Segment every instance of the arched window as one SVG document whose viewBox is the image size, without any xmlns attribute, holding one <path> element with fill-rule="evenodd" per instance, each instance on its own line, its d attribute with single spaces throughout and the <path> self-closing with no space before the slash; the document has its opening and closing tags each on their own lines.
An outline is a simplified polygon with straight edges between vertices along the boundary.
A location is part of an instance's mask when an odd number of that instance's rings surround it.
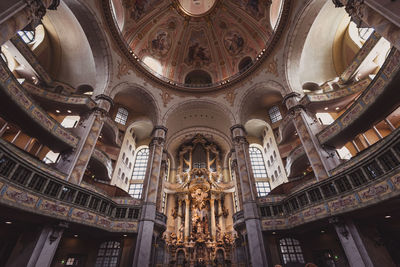
<svg viewBox="0 0 400 267">
<path fill-rule="evenodd" d="M 113 241 L 109 241 L 107 242 L 103 242 L 100 246 L 97 256 L 96 260 L 95 267 L 117 267 L 119 263 L 121 248 L 120 242 Z"/>
<path fill-rule="evenodd" d="M 142 148 L 142 149 L 138 151 L 136 157 L 133 171 L 132 175 L 132 179 L 135 180 L 142 180 L 144 179 L 147 166 L 147 164 L 149 153 L 149 149 L 147 148 Z"/>
<path fill-rule="evenodd" d="M 273 156 L 276 160 L 276 151 L 273 151 Z"/>
<path fill-rule="evenodd" d="M 115 118 L 115 122 L 119 123 L 123 125 L 125 125 L 127 121 L 128 115 L 129 114 L 127 110 L 121 107 L 119 109 L 118 107 L 118 111 L 117 114 Z M 128 144 L 128 141 L 127 142 Z"/>
<path fill-rule="evenodd" d="M 256 182 L 256 188 L 258 196 L 258 197 L 262 197 L 267 196 L 270 192 L 271 190 L 269 182 L 265 181 L 260 181 L 262 182 Z"/>
<path fill-rule="evenodd" d="M 18 35 L 22 38 L 25 43 L 28 44 L 32 43 L 35 39 L 35 32 L 33 31 L 18 31 Z"/>
<path fill-rule="evenodd" d="M 275 169 L 274 173 L 275 177 L 278 177 L 278 173 Z"/>
<path fill-rule="evenodd" d="M 281 170 L 280 166 L 278 166 L 278 170 L 279 174 L 281 174 Z"/>
<path fill-rule="evenodd" d="M 291 238 L 283 238 L 279 240 L 279 242 L 280 250 L 282 259 L 284 264 L 291 263 L 305 263 L 304 258 L 300 244 L 298 240 Z"/>
<path fill-rule="evenodd" d="M 267 174 L 265 164 L 261 150 L 255 147 L 250 147 L 249 149 L 251 165 L 252 165 L 253 173 L 255 178 L 267 178 Z"/>
<path fill-rule="evenodd" d="M 271 122 L 274 123 L 280 121 L 282 119 L 282 115 L 281 114 L 278 106 L 274 106 L 269 109 L 269 114 Z"/>
</svg>

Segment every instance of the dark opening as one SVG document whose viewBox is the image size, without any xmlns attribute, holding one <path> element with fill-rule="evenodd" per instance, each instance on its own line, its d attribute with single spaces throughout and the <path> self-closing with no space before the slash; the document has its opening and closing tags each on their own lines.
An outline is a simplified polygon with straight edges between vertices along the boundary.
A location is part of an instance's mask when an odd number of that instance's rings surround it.
<svg viewBox="0 0 400 267">
<path fill-rule="evenodd" d="M 252 61 L 251 57 L 248 56 L 248 57 L 243 58 L 239 63 L 238 69 L 239 67 L 239 72 L 243 72 L 245 71 L 253 65 L 253 61 Z"/>
<path fill-rule="evenodd" d="M 185 80 L 185 84 L 210 84 L 212 83 L 212 79 L 210 75 L 210 74 L 205 71 L 201 70 L 193 70 L 186 75 Z"/>
</svg>

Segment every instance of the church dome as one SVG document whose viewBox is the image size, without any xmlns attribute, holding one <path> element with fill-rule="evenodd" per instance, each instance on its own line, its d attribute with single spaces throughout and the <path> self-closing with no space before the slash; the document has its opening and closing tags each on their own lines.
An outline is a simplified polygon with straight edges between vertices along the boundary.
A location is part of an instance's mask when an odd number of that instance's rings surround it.
<svg viewBox="0 0 400 267">
<path fill-rule="evenodd" d="M 258 0 L 119 0 L 104 1 L 110 24 L 113 34 L 129 61 L 150 78 L 169 86 L 187 91 L 209 91 L 224 87 L 237 81 L 251 73 L 270 52 L 279 37 L 284 19 L 283 13 L 287 13 L 288 4 L 284 4 L 284 0 L 262 1 Z"/>
</svg>

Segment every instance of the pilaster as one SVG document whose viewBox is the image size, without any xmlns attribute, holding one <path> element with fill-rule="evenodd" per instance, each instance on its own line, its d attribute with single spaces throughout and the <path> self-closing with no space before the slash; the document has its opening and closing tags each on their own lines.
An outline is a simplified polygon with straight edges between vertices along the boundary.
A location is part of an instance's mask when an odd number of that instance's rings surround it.
<svg viewBox="0 0 400 267">
<path fill-rule="evenodd" d="M 299 104 L 297 100 L 298 94 L 292 93 L 284 98 L 284 102 L 289 110 L 289 113 L 295 126 L 297 133 L 303 146 L 314 173 L 317 180 L 322 180 L 329 177 L 329 171 L 338 165 L 340 161 L 334 149 L 335 148 L 323 148 L 317 139 L 316 135 L 321 129 L 320 125 L 317 120 L 309 115 L 306 111 L 305 107 Z"/>
<path fill-rule="evenodd" d="M 261 222 L 259 216 L 256 202 L 257 192 L 256 194 L 255 182 L 250 160 L 249 149 L 249 144 L 246 138 L 246 133 L 244 127 L 241 125 L 236 125 L 231 128 L 232 137 L 235 153 L 235 160 L 237 176 L 236 178 L 241 189 L 239 197 L 242 201 L 242 207 L 244 214 L 244 219 L 246 228 L 246 232 L 248 236 L 248 249 L 250 254 L 251 264 L 253 266 L 268 266 L 261 226 Z"/>
<path fill-rule="evenodd" d="M 362 240 L 356 227 L 352 220 L 343 220 L 335 217 L 330 219 L 330 223 L 333 224 L 340 241 L 343 249 L 346 255 L 349 262 L 350 266 L 355 267 L 372 267 L 374 266 Z"/>
<path fill-rule="evenodd" d="M 160 126 L 155 126 L 152 133 L 152 139 L 149 146 L 149 157 L 145 177 L 143 184 L 143 203 L 141 216 L 138 228 L 138 234 L 134 258 L 133 266 L 149 266 L 150 262 L 151 253 L 154 229 L 154 223 L 156 215 L 156 208 L 158 191 L 162 189 L 160 186 L 162 177 L 160 177 L 161 171 L 161 167 L 164 145 L 167 132 L 167 128 Z"/>
</svg>

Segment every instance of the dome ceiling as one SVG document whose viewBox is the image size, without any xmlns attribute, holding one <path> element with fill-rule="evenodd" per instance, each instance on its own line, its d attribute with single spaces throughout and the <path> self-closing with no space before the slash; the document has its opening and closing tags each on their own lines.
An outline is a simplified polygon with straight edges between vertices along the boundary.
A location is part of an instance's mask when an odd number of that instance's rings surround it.
<svg viewBox="0 0 400 267">
<path fill-rule="evenodd" d="M 119 29 L 122 39 L 130 49 L 131 56 L 149 72 L 163 81 L 173 85 L 193 88 L 200 87 L 210 87 L 223 85 L 246 73 L 270 48 L 275 32 L 281 22 L 277 23 L 281 10 L 282 0 L 160 0 L 113 0 L 111 7 L 113 11 L 115 24 Z"/>
</svg>

